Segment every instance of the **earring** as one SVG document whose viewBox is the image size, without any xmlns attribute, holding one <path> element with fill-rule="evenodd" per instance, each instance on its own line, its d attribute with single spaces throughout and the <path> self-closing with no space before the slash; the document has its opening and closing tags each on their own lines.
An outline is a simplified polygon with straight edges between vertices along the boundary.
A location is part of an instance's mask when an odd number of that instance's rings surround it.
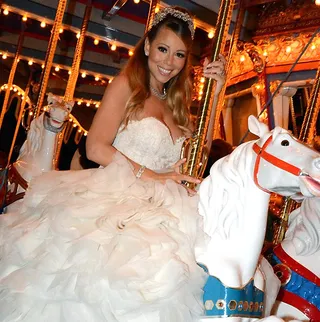
<svg viewBox="0 0 320 322">
<path fill-rule="evenodd" d="M 149 52 L 145 51 L 145 55 L 148 56 L 149 56 Z"/>
</svg>

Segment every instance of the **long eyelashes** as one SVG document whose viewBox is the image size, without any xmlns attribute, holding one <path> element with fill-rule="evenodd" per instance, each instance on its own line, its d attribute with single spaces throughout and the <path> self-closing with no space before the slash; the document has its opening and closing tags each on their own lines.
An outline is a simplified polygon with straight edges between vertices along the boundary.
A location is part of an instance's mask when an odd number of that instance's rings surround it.
<svg viewBox="0 0 320 322">
<path fill-rule="evenodd" d="M 158 50 L 163 53 L 167 53 L 167 49 L 164 47 L 160 46 L 159 45 Z M 177 53 L 176 55 L 177 57 L 182 59 L 185 58 L 185 54 L 181 53 Z"/>
<path fill-rule="evenodd" d="M 165 47 L 159 46 L 158 49 L 160 52 L 166 53 L 167 51 L 167 49 Z"/>
</svg>

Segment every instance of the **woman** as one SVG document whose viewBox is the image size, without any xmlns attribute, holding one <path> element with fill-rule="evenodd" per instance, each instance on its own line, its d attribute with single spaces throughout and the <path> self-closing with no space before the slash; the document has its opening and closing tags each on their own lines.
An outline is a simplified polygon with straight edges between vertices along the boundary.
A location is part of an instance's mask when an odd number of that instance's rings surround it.
<svg viewBox="0 0 320 322">
<path fill-rule="evenodd" d="M 134 55 L 123 72 L 108 87 L 89 133 L 87 144 L 88 157 L 105 168 L 80 171 L 50 172 L 33 181 L 25 197 L 21 213 L 17 215 L 11 214 L 1 219 L 1 235 L 3 240 L 0 258 L 0 321 L 50 321 L 54 322 L 71 321 L 121 321 L 184 322 L 196 320 L 203 312 L 202 287 L 205 282 L 205 275 L 195 262 L 195 250 L 201 250 L 201 243 L 205 240 L 197 210 L 197 197 L 188 197 L 188 191 L 180 184 L 183 180 L 199 184 L 199 180 L 179 173 L 179 167 L 184 161 L 179 159 L 182 142 L 191 130 L 187 109 L 190 102 L 191 88 L 189 81 L 188 58 L 194 31 L 191 16 L 182 9 L 168 8 L 158 13 L 150 30 L 137 46 Z M 218 80 L 218 90 L 223 83 L 223 62 L 214 62 L 204 67 L 204 75 Z"/>
</svg>

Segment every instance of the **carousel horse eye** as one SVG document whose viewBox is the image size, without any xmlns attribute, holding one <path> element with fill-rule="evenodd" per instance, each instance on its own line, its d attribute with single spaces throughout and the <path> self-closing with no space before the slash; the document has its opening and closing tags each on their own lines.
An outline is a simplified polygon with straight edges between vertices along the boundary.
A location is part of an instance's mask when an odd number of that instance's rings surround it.
<svg viewBox="0 0 320 322">
<path fill-rule="evenodd" d="M 284 146 L 289 146 L 290 144 L 288 140 L 283 140 L 282 142 L 281 140 L 281 145 Z"/>
</svg>

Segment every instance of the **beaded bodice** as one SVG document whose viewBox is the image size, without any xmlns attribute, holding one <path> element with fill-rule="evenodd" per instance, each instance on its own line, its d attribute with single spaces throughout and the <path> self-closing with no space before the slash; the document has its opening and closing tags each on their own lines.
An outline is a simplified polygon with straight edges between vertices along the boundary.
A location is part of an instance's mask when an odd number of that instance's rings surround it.
<svg viewBox="0 0 320 322">
<path fill-rule="evenodd" d="M 147 117 L 140 120 L 130 121 L 125 129 L 121 126 L 113 143 L 113 146 L 126 156 L 139 164 L 143 165 L 152 170 L 162 170 L 170 167 L 179 160 L 182 144 L 186 137 L 181 137 L 174 141 L 168 128 L 166 125 L 154 117 Z"/>
</svg>

